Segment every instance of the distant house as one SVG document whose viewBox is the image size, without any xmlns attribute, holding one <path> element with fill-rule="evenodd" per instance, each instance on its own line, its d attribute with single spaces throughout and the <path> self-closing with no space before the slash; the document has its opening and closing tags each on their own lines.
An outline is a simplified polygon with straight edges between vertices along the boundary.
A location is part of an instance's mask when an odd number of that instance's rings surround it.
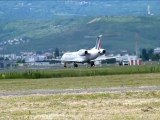
<svg viewBox="0 0 160 120">
<path fill-rule="evenodd" d="M 160 54 L 160 47 L 158 47 L 154 49 L 154 54 Z"/>
<path fill-rule="evenodd" d="M 25 62 L 28 63 L 35 62 L 36 61 L 36 57 L 34 56 L 26 56 L 25 58 Z"/>
</svg>

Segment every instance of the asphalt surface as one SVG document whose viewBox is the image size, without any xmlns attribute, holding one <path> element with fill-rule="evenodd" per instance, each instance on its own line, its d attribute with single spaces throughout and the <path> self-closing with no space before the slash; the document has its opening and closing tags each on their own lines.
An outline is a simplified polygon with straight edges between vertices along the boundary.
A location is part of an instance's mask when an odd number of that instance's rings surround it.
<svg viewBox="0 0 160 120">
<path fill-rule="evenodd" d="M 0 92 L 0 97 L 5 96 L 18 96 L 35 95 L 46 95 L 63 94 L 77 94 L 94 93 L 114 93 L 119 92 L 117 93 L 129 92 L 133 92 L 142 91 L 140 92 L 149 91 L 160 91 L 160 86 L 142 86 L 140 87 L 120 87 L 104 88 L 100 88 L 84 89 L 68 89 L 58 90 L 54 89 L 46 90 L 35 90 L 19 91 L 4 92 Z"/>
</svg>

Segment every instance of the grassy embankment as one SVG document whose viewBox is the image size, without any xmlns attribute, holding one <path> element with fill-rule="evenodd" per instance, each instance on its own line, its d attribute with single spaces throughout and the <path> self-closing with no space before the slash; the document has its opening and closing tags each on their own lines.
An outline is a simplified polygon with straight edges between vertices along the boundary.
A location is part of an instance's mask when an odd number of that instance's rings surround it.
<svg viewBox="0 0 160 120">
<path fill-rule="evenodd" d="M 152 73 L 160 73 L 160 66 L 156 65 L 145 65 L 141 66 L 126 66 L 122 67 L 116 66 L 118 67 L 113 67 L 95 68 L 86 68 L 70 69 L 52 70 L 36 70 L 20 71 L 16 72 L 18 71 L 6 72 L 0 73 L 0 79 L 16 79 L 25 78 L 30 79 L 47 78 L 57 78 L 70 77 L 74 77 L 91 76 L 96 76 L 111 75 L 128 74 Z"/>
<path fill-rule="evenodd" d="M 73 95 L 75 94 L 69 95 L 49 95 L 45 96 L 40 95 L 32 96 L 10 97 L 1 97 L 0 100 L 0 119 L 22 119 L 20 120 L 27 119 L 29 120 L 34 119 L 40 120 L 47 119 L 81 119 L 85 120 L 92 119 L 98 119 L 121 120 L 146 120 L 144 119 L 151 120 L 158 120 L 160 117 L 160 92 L 128 92 L 126 93 L 116 93 L 94 94 L 87 94 Z"/>
</svg>

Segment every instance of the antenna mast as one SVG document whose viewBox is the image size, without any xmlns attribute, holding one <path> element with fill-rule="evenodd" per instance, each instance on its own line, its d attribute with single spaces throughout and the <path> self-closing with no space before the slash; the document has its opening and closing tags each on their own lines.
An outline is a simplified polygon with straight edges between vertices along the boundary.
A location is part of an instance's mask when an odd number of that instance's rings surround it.
<svg viewBox="0 0 160 120">
<path fill-rule="evenodd" d="M 139 50 L 138 46 L 139 48 L 138 43 L 139 37 L 138 33 L 136 33 L 135 38 L 135 52 L 137 57 L 138 55 L 138 48 Z"/>
</svg>

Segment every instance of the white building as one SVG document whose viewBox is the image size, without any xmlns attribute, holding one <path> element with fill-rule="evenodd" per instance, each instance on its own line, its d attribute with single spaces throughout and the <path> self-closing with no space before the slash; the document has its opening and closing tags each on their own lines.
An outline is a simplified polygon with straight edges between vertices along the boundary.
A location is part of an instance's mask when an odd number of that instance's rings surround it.
<svg viewBox="0 0 160 120">
<path fill-rule="evenodd" d="M 24 60 L 25 60 L 26 63 L 36 62 L 37 57 L 35 56 L 25 56 Z"/>
<path fill-rule="evenodd" d="M 160 54 L 160 47 L 158 47 L 154 49 L 154 54 Z"/>
</svg>

